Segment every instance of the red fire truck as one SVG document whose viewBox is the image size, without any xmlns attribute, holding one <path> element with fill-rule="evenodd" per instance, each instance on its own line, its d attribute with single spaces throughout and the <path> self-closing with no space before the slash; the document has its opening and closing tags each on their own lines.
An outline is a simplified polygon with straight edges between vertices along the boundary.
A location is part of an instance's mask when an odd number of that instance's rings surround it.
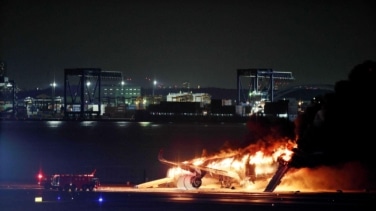
<svg viewBox="0 0 376 211">
<path fill-rule="evenodd" d="M 39 183 L 44 186 L 45 189 L 56 189 L 62 191 L 92 191 L 99 188 L 100 184 L 99 178 L 95 177 L 94 176 L 95 170 L 93 173 L 89 174 L 54 174 L 49 177 L 51 178 L 44 178 L 44 182 Z"/>
</svg>

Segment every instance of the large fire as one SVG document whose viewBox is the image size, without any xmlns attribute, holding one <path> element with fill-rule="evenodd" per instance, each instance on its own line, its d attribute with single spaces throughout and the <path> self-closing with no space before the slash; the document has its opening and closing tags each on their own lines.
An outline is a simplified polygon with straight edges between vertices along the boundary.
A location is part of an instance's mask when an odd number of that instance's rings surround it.
<svg viewBox="0 0 376 211">
<path fill-rule="evenodd" d="M 232 185 L 237 188 L 252 191 L 263 191 L 275 173 L 279 165 L 284 162 L 288 164 L 294 153 L 293 149 L 298 147 L 294 141 L 288 140 L 281 140 L 274 143 L 268 142 L 269 144 L 262 143 L 252 144 L 244 149 L 234 150 L 227 149 L 213 155 L 209 156 L 205 154 L 199 157 L 182 163 L 191 166 L 199 166 L 219 171 L 224 175 L 232 178 L 234 183 Z M 351 162 L 335 166 L 319 166 L 312 168 L 290 168 L 277 187 L 275 191 L 322 191 L 353 190 L 357 191 L 364 190 L 367 185 L 367 173 L 361 163 Z M 177 178 L 182 175 L 195 174 L 191 170 L 187 169 L 183 167 L 173 167 L 168 170 L 167 177 L 172 178 Z M 209 173 L 203 179 L 203 187 L 217 188 L 221 187 L 215 175 Z"/>
<path fill-rule="evenodd" d="M 296 148 L 296 143 L 291 140 L 280 140 L 266 146 L 260 143 L 250 145 L 244 149 L 234 150 L 227 149 L 222 151 L 219 153 L 209 156 L 207 155 L 187 161 L 182 162 L 182 164 L 193 166 L 202 167 L 215 170 L 219 170 L 222 174 L 232 178 L 234 182 L 244 188 L 248 188 L 255 185 L 255 180 L 261 178 L 265 181 L 273 176 L 280 162 L 289 162 L 293 154 L 293 148 Z M 167 177 L 172 178 L 176 178 L 185 174 L 192 174 L 192 172 L 181 167 L 173 167 L 168 170 Z"/>
</svg>

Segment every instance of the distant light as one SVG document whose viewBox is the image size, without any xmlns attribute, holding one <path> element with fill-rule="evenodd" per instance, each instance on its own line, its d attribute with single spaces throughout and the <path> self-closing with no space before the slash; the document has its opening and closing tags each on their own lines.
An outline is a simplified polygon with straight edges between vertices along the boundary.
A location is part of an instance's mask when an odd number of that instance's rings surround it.
<svg viewBox="0 0 376 211">
<path fill-rule="evenodd" d="M 36 202 L 39 203 L 37 202 L 42 202 L 42 197 L 35 197 L 35 202 Z"/>
<path fill-rule="evenodd" d="M 99 203 L 103 202 L 103 198 L 101 197 L 99 197 L 98 202 L 101 202 Z"/>
</svg>

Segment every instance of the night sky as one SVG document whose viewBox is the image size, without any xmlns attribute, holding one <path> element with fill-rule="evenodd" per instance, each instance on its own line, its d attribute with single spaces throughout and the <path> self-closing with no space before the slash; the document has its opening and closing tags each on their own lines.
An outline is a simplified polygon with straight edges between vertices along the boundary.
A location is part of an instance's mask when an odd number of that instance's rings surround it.
<svg viewBox="0 0 376 211">
<path fill-rule="evenodd" d="M 155 79 L 166 86 L 180 85 L 187 80 L 192 86 L 230 88 L 236 88 L 236 70 L 246 68 L 271 68 L 275 70 L 292 72 L 297 84 L 332 84 L 346 78 L 352 68 L 365 60 L 376 60 L 376 15 L 374 1 L 361 0 L 327 1 L 292 0 L 280 1 L 225 0 L 213 1 L 199 1 L 159 0 L 153 1 L 91 0 L 39 1 L 15 0 L 0 0 L 1 30 L 0 60 L 6 63 L 6 76 L 16 82 L 23 89 L 46 88 L 55 78 L 58 84 L 63 84 L 64 68 L 100 68 L 106 71 L 122 71 L 125 78 L 132 78 L 132 84 L 144 86 L 153 86 L 145 78 Z"/>
</svg>

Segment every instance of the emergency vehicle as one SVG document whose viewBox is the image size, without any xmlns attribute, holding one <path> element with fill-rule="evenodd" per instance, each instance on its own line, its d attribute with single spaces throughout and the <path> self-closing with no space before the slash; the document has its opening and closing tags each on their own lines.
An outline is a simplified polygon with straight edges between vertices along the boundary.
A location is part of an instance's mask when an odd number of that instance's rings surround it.
<svg viewBox="0 0 376 211">
<path fill-rule="evenodd" d="M 44 178 L 44 181 L 40 183 L 46 189 L 52 189 L 62 191 L 91 191 L 95 190 L 99 188 L 100 184 L 99 178 L 95 177 L 94 176 L 95 170 L 93 173 L 89 174 L 54 174 L 52 175 L 48 178 Z"/>
</svg>

